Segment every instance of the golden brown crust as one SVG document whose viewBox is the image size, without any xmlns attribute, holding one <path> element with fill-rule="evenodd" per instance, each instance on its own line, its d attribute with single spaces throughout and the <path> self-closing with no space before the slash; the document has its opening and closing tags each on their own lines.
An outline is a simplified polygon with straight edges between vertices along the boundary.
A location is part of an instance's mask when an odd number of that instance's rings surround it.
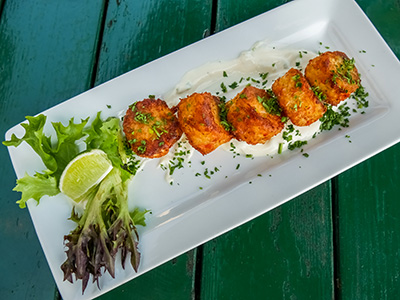
<svg viewBox="0 0 400 300">
<path fill-rule="evenodd" d="M 325 52 L 310 61 L 305 70 L 305 76 L 311 86 L 318 89 L 325 97 L 324 101 L 332 105 L 336 106 L 343 100 L 347 99 L 350 95 L 358 89 L 360 82 L 359 74 L 353 59 L 349 59 L 345 53 L 338 51 L 332 52 Z"/>
<path fill-rule="evenodd" d="M 168 107 L 164 100 L 157 99 L 145 99 L 135 103 L 129 107 L 123 121 L 123 130 L 126 136 L 127 140 L 130 144 L 133 152 L 142 157 L 153 158 L 161 157 L 167 154 L 171 146 L 177 141 L 178 141 L 182 134 L 179 124 L 173 110 Z"/>
<path fill-rule="evenodd" d="M 220 109 L 219 107 L 220 101 L 218 97 L 213 96 L 209 93 L 195 93 L 181 100 L 177 106 L 178 108 L 178 120 L 182 130 L 186 135 L 191 145 L 203 155 L 210 153 L 222 144 L 228 142 L 232 137 L 230 133 L 221 125 L 220 118 Z"/>
<path fill-rule="evenodd" d="M 301 126 L 308 126 L 321 118 L 326 111 L 326 107 L 324 105 L 315 95 L 306 79 L 299 70 L 292 68 L 284 75 L 275 81 L 272 86 L 272 90 L 278 99 L 279 103 L 285 114 L 292 122 L 294 125 Z"/>
<path fill-rule="evenodd" d="M 227 114 L 227 120 L 234 128 L 232 132 L 237 140 L 246 142 L 253 145 L 261 143 L 264 143 L 277 134 L 283 129 L 284 125 L 280 116 L 268 113 L 261 102 L 271 98 L 265 90 L 256 88 L 248 85 L 243 91 L 238 94 L 226 104 Z"/>
</svg>

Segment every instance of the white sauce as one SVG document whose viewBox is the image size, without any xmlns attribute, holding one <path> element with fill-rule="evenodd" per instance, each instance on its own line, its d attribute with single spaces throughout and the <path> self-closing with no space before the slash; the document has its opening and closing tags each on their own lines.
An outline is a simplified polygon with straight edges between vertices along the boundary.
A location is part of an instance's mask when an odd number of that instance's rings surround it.
<svg viewBox="0 0 400 300">
<path fill-rule="evenodd" d="M 294 67 L 303 71 L 310 59 L 315 58 L 316 54 L 309 51 L 297 50 L 282 50 L 274 49 L 268 46 L 267 42 L 257 42 L 250 50 L 242 52 L 236 59 L 231 60 L 210 62 L 186 73 L 178 84 L 170 91 L 164 95 L 164 99 L 170 107 L 178 104 L 180 99 L 197 92 L 207 92 L 220 97 L 225 96 L 227 102 L 237 95 L 249 83 L 256 87 L 267 89 L 271 88 L 273 82 L 278 78 L 284 75 L 290 68 Z M 219 147 L 230 152 L 232 142 L 235 147 L 235 152 L 245 155 L 250 154 L 254 156 L 263 156 L 276 154 L 281 143 L 282 145 L 282 151 L 286 149 L 288 144 L 282 137 L 282 132 L 264 144 L 252 145 L 233 139 L 229 142 Z M 320 122 L 318 121 L 307 127 L 294 127 L 300 134 L 292 134 L 293 141 L 300 140 L 309 140 L 315 133 L 319 131 Z M 170 154 L 163 159 L 161 163 L 167 165 L 167 161 L 173 157 L 174 149 L 171 149 Z M 221 83 L 226 86 L 227 92 L 222 92 Z M 238 85 L 233 89 L 228 86 L 235 82 Z M 269 73 L 266 77 L 262 78 L 260 74 Z M 255 83 L 252 79 L 260 81 Z M 292 124 L 287 121 L 287 125 Z"/>
</svg>

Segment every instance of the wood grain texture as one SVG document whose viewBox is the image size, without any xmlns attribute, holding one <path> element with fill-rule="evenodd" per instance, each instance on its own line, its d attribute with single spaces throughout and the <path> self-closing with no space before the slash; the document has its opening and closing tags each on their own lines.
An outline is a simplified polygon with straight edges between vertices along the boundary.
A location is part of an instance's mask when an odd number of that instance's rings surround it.
<svg viewBox="0 0 400 300">
<path fill-rule="evenodd" d="M 217 19 L 215 27 L 216 31 L 220 31 L 229 27 L 233 25 L 241 22 L 286 3 L 292 0 L 273 0 L 269 1 L 259 0 L 250 0 L 252 1 L 240 0 L 235 1 L 233 0 L 218 0 L 217 5 L 217 13 L 216 17 Z"/>
<path fill-rule="evenodd" d="M 80 1 L 67 1 L 26 0 L 24 1 L 5 1 L 0 22 L 0 134 L 3 138 L 7 129 L 24 120 L 24 116 L 35 114 L 88 89 L 90 80 L 102 6 L 101 1 L 91 1 L 87 3 Z M 55 294 L 55 286 L 27 210 L 21 210 L 15 202 L 19 199 L 19 194 L 12 191 L 16 178 L 6 148 L 0 145 L 0 159 L 2 163 L 0 170 L 0 181 L 3 188 L 0 197 L 1 206 L 0 215 L 0 256 L 0 266 L 2 273 L 0 284 L 0 299 L 53 299 Z"/>
<path fill-rule="evenodd" d="M 101 50 L 96 79 L 96 84 L 101 83 L 144 64 L 201 39 L 210 30 L 212 0 L 167 0 L 131 1 L 119 0 L 109 2 Z"/>
<path fill-rule="evenodd" d="M 329 299 L 334 297 L 333 271 L 333 237 L 331 213 L 331 194 L 330 183 L 327 182 L 300 196 L 264 215 L 222 236 L 215 239 L 204 245 L 201 285 L 201 299 Z M 238 1 L 220 0 L 218 3 L 216 29 L 221 30 L 288 1 Z"/>
<path fill-rule="evenodd" d="M 400 53 L 400 40 L 399 36 L 400 20 L 400 1 L 398 0 L 355 0 L 363 10 L 379 32 L 388 44 L 394 53 L 399 57 Z"/>
<path fill-rule="evenodd" d="M 333 297 L 333 260 L 332 253 L 333 249 L 331 232 L 332 231 L 329 182 L 249 222 L 230 232 L 211 241 L 204 245 L 204 254 L 201 287 L 201 299 L 329 299 Z"/>
<path fill-rule="evenodd" d="M 400 294 L 400 183 L 400 145 L 398 144 L 338 176 L 337 193 L 335 207 L 337 218 L 337 252 L 338 296 L 342 299 L 397 299 Z M 400 20 L 400 1 L 396 0 L 384 1 L 375 1 L 359 0 L 357 1 L 397 56 L 400 59 L 400 40 L 399 36 Z M 393 120 L 393 126 L 398 126 L 397 120 Z"/>
<path fill-rule="evenodd" d="M 142 300 L 149 300 L 172 299 L 176 300 L 183 299 L 194 299 L 194 293 L 195 263 L 197 251 L 196 250 L 192 250 L 175 258 L 168 262 L 113 290 L 97 298 L 103 300 L 112 299 L 125 300 L 123 299 Z"/>
<path fill-rule="evenodd" d="M 339 261 L 339 289 L 343 299 L 395 299 L 400 293 L 400 199 L 399 195 L 400 179 L 400 145 L 397 145 L 340 175 L 338 182 L 338 221 L 339 235 L 338 239 Z"/>
</svg>

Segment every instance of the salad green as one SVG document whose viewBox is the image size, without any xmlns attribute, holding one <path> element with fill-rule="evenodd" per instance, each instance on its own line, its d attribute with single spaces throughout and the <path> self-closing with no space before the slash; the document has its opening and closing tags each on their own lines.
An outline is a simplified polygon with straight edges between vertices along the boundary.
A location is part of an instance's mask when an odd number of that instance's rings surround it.
<svg viewBox="0 0 400 300">
<path fill-rule="evenodd" d="M 37 172 L 32 176 L 27 174 L 22 178 L 17 180 L 17 186 L 13 189 L 22 193 L 21 199 L 17 202 L 21 208 L 25 207 L 28 200 L 32 198 L 39 202 L 44 195 L 53 196 L 60 193 L 59 185 L 61 174 L 70 161 L 83 152 L 99 149 L 106 153 L 112 164 L 112 170 L 100 183 L 85 194 L 82 200 L 86 205 L 84 212 L 80 216 L 73 208 L 70 219 L 76 223 L 76 228 L 64 237 L 67 258 L 61 267 L 64 273 L 64 279 L 73 282 L 73 273 L 76 280 L 82 280 L 82 293 L 84 293 L 91 275 L 98 285 L 103 268 L 109 272 L 111 276 L 115 277 L 115 256 L 120 250 L 122 267 L 124 268 L 126 259 L 130 253 L 130 263 L 136 272 L 140 261 L 140 254 L 138 250 L 138 244 L 139 236 L 135 225 L 145 226 L 145 214 L 149 211 L 136 208 L 133 212 L 129 212 L 128 205 L 128 184 L 137 170 L 138 164 L 131 160 L 126 150 L 126 144 L 120 126 L 119 119 L 115 118 L 102 119 L 99 111 L 93 122 L 88 126 L 89 118 L 75 124 L 73 117 L 67 126 L 57 123 L 52 123 L 57 139 L 53 142 L 50 136 L 46 136 L 43 131 L 46 121 L 46 116 L 26 117 L 28 122 L 21 124 L 25 130 L 25 135 L 20 139 L 13 134 L 10 140 L 2 143 L 7 146 L 18 146 L 23 142 L 27 142 L 41 158 L 46 168 L 42 173 Z M 79 144 L 84 144 L 87 148 L 81 152 Z"/>
</svg>

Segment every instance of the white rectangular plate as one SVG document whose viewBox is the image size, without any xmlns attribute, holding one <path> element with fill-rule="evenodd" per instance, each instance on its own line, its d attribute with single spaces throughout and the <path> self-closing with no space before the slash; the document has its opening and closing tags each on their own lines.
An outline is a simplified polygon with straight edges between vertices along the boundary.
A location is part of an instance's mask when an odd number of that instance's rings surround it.
<svg viewBox="0 0 400 300">
<path fill-rule="evenodd" d="M 142 259 L 139 273 L 135 274 L 129 267 L 125 271 L 118 267 L 115 280 L 106 274 L 100 279 L 101 290 L 89 283 L 84 295 L 81 294 L 81 281 L 74 284 L 64 281 L 60 266 L 65 260 L 63 236 L 73 229 L 74 224 L 67 220 L 71 211 L 71 204 L 61 195 L 51 198 L 44 198 L 38 206 L 32 201 L 27 204 L 40 241 L 58 287 L 63 299 L 87 299 L 95 297 L 251 219 L 272 209 L 396 143 L 400 140 L 399 122 L 393 122 L 400 114 L 397 89 L 393 89 L 400 77 L 400 64 L 373 26 L 353 0 L 296 0 L 141 67 L 43 112 L 48 117 L 48 121 L 60 121 L 65 124 L 72 116 L 76 119 L 96 116 L 96 112 L 102 110 L 104 117 L 123 111 L 134 101 L 143 99 L 150 94 L 162 95 L 174 87 L 186 72 L 207 62 L 234 58 L 258 41 L 267 40 L 271 42 L 271 46 L 310 50 L 316 52 L 325 50 L 320 44 L 342 51 L 355 58 L 364 86 L 370 94 L 367 114 L 352 117 L 350 127 L 342 131 L 335 130 L 321 134 L 305 147 L 309 157 L 305 158 L 297 152 L 285 153 L 273 159 L 259 158 L 253 159 L 235 158 L 229 153 L 217 150 L 203 159 L 198 153 L 194 155 L 192 167 L 182 169 L 176 176 L 178 184 L 170 185 L 164 180 L 164 173 L 151 162 L 134 179 L 130 187 L 130 200 L 140 207 L 151 209 L 153 214 L 149 215 L 147 228 L 139 228 Z M 31 174 L 44 168 L 34 152 L 23 143 L 19 148 L 10 147 L 9 152 L 18 178 L 22 177 L 26 171 Z M 197 172 L 203 172 L 206 167 L 210 169 L 217 167 L 221 169 L 211 180 L 193 176 Z M 23 136 L 23 129 L 18 125 L 6 132 L 6 140 L 14 133 L 18 136 Z M 351 135 L 352 144 L 346 139 L 344 135 Z M 201 159 L 207 161 L 204 166 L 200 164 Z M 242 166 L 236 170 L 238 162 Z M 109 103 L 113 108 L 107 109 Z"/>
</svg>

